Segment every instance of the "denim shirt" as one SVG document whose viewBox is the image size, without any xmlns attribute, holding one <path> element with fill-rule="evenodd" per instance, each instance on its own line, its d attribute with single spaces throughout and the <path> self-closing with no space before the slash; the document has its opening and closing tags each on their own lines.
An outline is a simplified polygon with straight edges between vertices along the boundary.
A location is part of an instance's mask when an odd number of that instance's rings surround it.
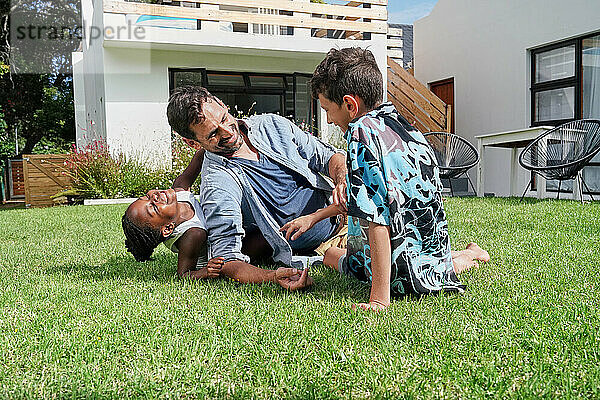
<svg viewBox="0 0 600 400">
<path fill-rule="evenodd" d="M 222 156 L 206 151 L 202 169 L 200 194 L 205 215 L 211 253 L 211 257 L 224 257 L 225 261 L 238 259 L 249 263 L 249 258 L 241 252 L 243 238 L 245 234 L 244 222 L 255 224 L 273 249 L 273 260 L 291 265 L 292 250 L 282 233 L 278 225 L 263 205 L 252 188 L 243 171 L 239 166 Z M 240 122 L 245 124 L 248 130 L 248 139 L 261 155 L 266 155 L 275 161 L 292 169 L 306 178 L 310 185 L 317 189 L 331 192 L 333 187 L 330 181 L 322 175 L 329 175 L 329 160 L 337 152 L 333 147 L 304 132 L 290 121 L 280 116 L 272 114 L 265 114 L 250 117 Z"/>
</svg>

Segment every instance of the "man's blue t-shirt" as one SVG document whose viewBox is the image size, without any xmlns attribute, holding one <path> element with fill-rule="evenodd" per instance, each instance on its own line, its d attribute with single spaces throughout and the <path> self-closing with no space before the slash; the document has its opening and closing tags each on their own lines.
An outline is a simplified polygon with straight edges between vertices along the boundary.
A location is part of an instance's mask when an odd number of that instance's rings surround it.
<svg viewBox="0 0 600 400">
<path fill-rule="evenodd" d="M 307 215 L 327 206 L 326 194 L 322 191 L 313 189 L 304 176 L 285 166 L 271 160 L 266 156 L 261 154 L 258 161 L 244 159 L 236 157 L 229 159 L 242 168 L 251 186 L 269 213 L 280 226 L 300 216 Z M 336 224 L 328 217 L 318 223 L 295 240 L 288 241 L 293 250 L 314 249 L 332 236 L 336 229 Z"/>
</svg>

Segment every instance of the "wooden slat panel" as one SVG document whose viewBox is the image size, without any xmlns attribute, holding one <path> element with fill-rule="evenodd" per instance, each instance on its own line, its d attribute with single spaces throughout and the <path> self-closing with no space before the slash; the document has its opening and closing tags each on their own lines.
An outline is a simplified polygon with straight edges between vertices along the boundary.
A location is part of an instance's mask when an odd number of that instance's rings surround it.
<svg viewBox="0 0 600 400">
<path fill-rule="evenodd" d="M 55 175 L 60 175 L 60 173 L 58 174 L 50 169 L 41 162 L 44 160 L 36 160 L 30 157 L 29 162 L 40 171 L 47 175 L 55 184 L 61 187 L 63 187 L 67 186 L 67 183 L 62 181 L 61 177 Z"/>
<path fill-rule="evenodd" d="M 52 155 L 37 154 L 33 155 L 28 155 L 27 157 L 34 160 L 44 160 L 44 162 L 50 162 L 59 164 L 64 166 L 64 163 L 68 155 Z"/>
<path fill-rule="evenodd" d="M 30 192 L 28 184 L 29 184 L 29 172 L 28 164 L 24 159 L 23 166 L 24 175 L 25 191 L 25 205 L 31 204 L 30 200 L 31 200 Z"/>
<path fill-rule="evenodd" d="M 29 179 L 49 179 L 46 174 L 40 171 L 30 163 L 29 166 Z"/>
<path fill-rule="evenodd" d="M 369 4 L 378 5 L 387 6 L 388 2 L 388 0 L 355 0 L 351 2 L 354 3 L 358 3 Z M 257 0 L 259 1 L 261 0 Z"/>
<path fill-rule="evenodd" d="M 389 0 L 353 0 L 346 4 L 346 6 L 355 6 L 355 4 L 369 4 L 383 6 L 387 6 Z M 229 5 L 228 0 L 197 0 L 196 2 L 209 4 L 224 5 Z M 252 7 L 261 7 L 270 8 L 264 4 L 275 0 L 252 0 Z M 322 5 L 324 4 L 318 3 L 311 3 L 314 5 Z M 333 5 L 326 1 L 325 5 Z M 193 0 L 186 0 L 186 2 L 190 2 Z M 287 0 L 282 0 L 282 2 L 285 1 Z M 334 5 L 339 5 L 338 3 Z"/>
<path fill-rule="evenodd" d="M 388 50 L 387 53 L 388 57 L 397 58 L 403 58 L 404 55 L 402 50 Z"/>
<path fill-rule="evenodd" d="M 388 99 L 393 102 L 395 107 L 402 116 L 420 131 L 424 133 L 428 132 L 431 130 L 416 119 L 412 113 L 402 105 L 402 103 L 396 101 L 392 98 Z"/>
<path fill-rule="evenodd" d="M 395 88 L 404 94 L 411 102 L 415 104 L 439 124 L 444 127 L 446 123 L 446 112 L 442 113 L 434 107 L 423 97 L 418 93 L 414 92 L 413 88 L 407 85 L 401 80 L 396 77 L 392 72 L 388 70 L 388 82 Z"/>
<path fill-rule="evenodd" d="M 318 14 L 364 18 L 387 21 L 387 11 L 383 8 L 357 8 L 362 4 L 354 2 L 343 5 L 338 5 L 291 1 L 287 0 L 185 0 L 190 3 L 213 4 L 254 8 L 258 7 L 287 11 Z"/>
<path fill-rule="evenodd" d="M 15 160 L 11 162 L 11 176 L 12 190 L 13 196 L 23 196 L 25 193 L 24 178 L 23 173 L 23 162 Z"/>
<path fill-rule="evenodd" d="M 63 188 L 56 186 L 52 186 L 54 187 L 39 188 L 35 188 L 35 190 L 32 190 L 32 194 L 30 196 L 31 200 L 42 199 L 50 200 L 51 201 L 50 197 L 55 195 L 60 192 L 64 190 Z"/>
<path fill-rule="evenodd" d="M 27 203 L 31 206 L 30 207 L 42 208 L 43 207 L 50 207 L 55 205 L 54 201 L 52 200 L 33 200 L 33 202 L 31 203 Z"/>
<path fill-rule="evenodd" d="M 393 102 L 402 104 L 411 114 L 413 117 L 421 122 L 429 128 L 428 130 L 440 130 L 445 128 L 445 124 L 441 125 L 432 119 L 424 112 L 420 109 L 405 95 L 395 87 L 391 86 L 392 87 L 388 87 L 388 94 L 391 95 Z"/>
<path fill-rule="evenodd" d="M 375 22 L 361 22 L 321 18 L 274 15 L 264 14 L 253 14 L 242 12 L 217 10 L 198 8 L 192 8 L 134 3 L 111 0 L 106 0 L 104 4 L 104 11 L 110 13 L 138 14 L 206 20 L 216 21 L 250 23 L 273 25 L 290 26 L 302 28 L 318 28 L 380 33 L 387 33 L 387 23 L 383 21 Z"/>
<path fill-rule="evenodd" d="M 34 167 L 33 168 L 30 162 L 29 169 L 29 175 L 30 179 L 33 178 L 37 178 L 35 179 L 47 177 L 47 174 Z M 65 175 L 66 174 L 62 174 L 63 170 L 57 168 L 51 167 L 50 166 L 50 170 L 55 174 L 60 177 L 64 177 Z"/>
<path fill-rule="evenodd" d="M 47 186 L 48 184 L 53 185 L 57 185 L 56 181 L 44 175 L 32 175 L 31 170 L 36 169 L 30 165 L 29 167 L 30 171 L 29 177 L 29 183 L 30 187 L 42 184 Z M 60 179 L 64 182 L 64 185 L 58 185 L 61 186 L 66 186 L 70 185 L 71 178 L 67 176 L 60 174 Z"/>
<path fill-rule="evenodd" d="M 27 172 L 25 178 L 26 203 L 32 207 L 42 207 L 54 205 L 54 202 L 50 197 L 65 189 L 70 183 L 70 177 L 64 173 L 67 172 L 64 162 L 68 155 L 24 155 L 25 162 L 24 169 Z"/>
<path fill-rule="evenodd" d="M 434 131 L 451 131 L 451 107 L 447 105 L 439 98 L 389 57 L 388 58 L 388 67 L 387 71 L 388 83 L 388 98 L 395 105 L 399 112 L 403 116 L 416 127 L 423 132 Z"/>
<path fill-rule="evenodd" d="M 446 109 L 445 103 L 435 96 L 426 86 L 421 83 L 413 76 L 408 73 L 398 64 L 395 61 L 388 57 L 388 65 L 400 79 L 404 80 L 408 84 L 424 96 L 428 100 L 441 112 L 445 113 Z"/>
<path fill-rule="evenodd" d="M 403 35 L 402 28 L 394 28 L 388 27 L 388 35 L 395 36 L 401 36 Z"/>
</svg>

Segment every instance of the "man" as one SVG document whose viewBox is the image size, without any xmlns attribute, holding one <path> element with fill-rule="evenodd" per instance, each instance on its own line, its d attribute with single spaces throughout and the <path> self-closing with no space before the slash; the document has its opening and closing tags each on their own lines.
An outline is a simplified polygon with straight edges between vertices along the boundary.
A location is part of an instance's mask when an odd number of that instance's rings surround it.
<svg viewBox="0 0 600 400">
<path fill-rule="evenodd" d="M 201 201 L 205 215 L 212 257 L 224 257 L 223 274 L 241 282 L 252 283 L 271 281 L 292 290 L 307 286 L 311 281 L 304 270 L 301 274 L 292 269 L 281 268 L 276 271 L 261 269 L 250 264 L 249 256 L 271 256 L 273 260 L 292 265 L 292 252 L 306 252 L 312 250 L 335 234 L 337 227 L 333 220 L 325 220 L 300 239 L 288 242 L 279 231 L 284 224 L 304 214 L 308 214 L 326 206 L 328 197 L 333 187 L 322 175 L 330 176 L 335 185 L 333 196 L 335 204 L 345 204 L 346 170 L 345 156 L 324 143 L 302 131 L 287 119 L 273 114 L 253 116 L 243 120 L 235 120 L 223 103 L 202 87 L 186 86 L 177 89 L 172 93 L 167 110 L 169 123 L 188 145 L 198 150 L 206 150 L 203 163 L 200 151 L 177 182 L 188 185 L 197 177 L 202 164 Z M 282 282 L 277 277 L 282 274 L 289 278 Z"/>
</svg>

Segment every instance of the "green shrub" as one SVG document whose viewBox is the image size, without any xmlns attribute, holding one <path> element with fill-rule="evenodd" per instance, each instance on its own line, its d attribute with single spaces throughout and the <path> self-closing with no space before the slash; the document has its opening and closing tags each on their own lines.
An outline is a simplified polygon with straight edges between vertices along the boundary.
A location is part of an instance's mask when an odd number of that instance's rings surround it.
<svg viewBox="0 0 600 400">
<path fill-rule="evenodd" d="M 151 189 L 162 189 L 171 187 L 173 181 L 187 166 L 195 153 L 193 149 L 184 144 L 180 138 L 175 137 L 172 142 L 172 162 L 170 167 L 161 167 L 151 166 L 135 158 L 122 155 L 114 156 L 104 142 L 96 141 L 83 148 L 78 149 L 74 145 L 66 162 L 69 174 L 73 181 L 72 188 L 61 194 L 82 199 L 117 198 L 139 197 Z M 199 181 L 194 184 L 192 190 L 197 193 L 199 186 Z"/>
</svg>

